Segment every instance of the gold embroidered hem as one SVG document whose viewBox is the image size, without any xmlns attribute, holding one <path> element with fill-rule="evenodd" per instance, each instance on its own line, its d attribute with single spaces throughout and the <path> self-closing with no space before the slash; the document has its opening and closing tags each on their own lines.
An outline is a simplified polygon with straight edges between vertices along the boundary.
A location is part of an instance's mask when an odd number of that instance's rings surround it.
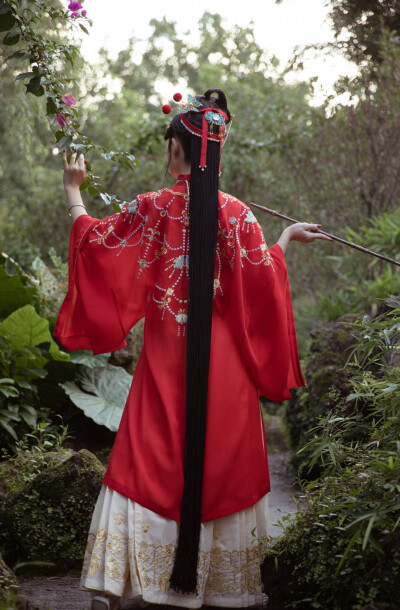
<svg viewBox="0 0 400 610">
<path fill-rule="evenodd" d="M 179 594 L 169 588 L 169 580 L 173 565 L 178 535 L 178 523 L 157 514 L 103 484 L 93 515 L 83 566 L 81 582 L 83 587 L 130 599 L 140 596 L 147 602 L 199 609 L 203 605 L 237 608 L 262 605 L 264 597 L 261 587 L 260 567 L 264 550 L 258 538 L 266 538 L 269 534 L 268 503 L 267 494 L 251 507 L 216 520 L 202 523 L 200 539 L 198 567 L 198 594 Z"/>
</svg>

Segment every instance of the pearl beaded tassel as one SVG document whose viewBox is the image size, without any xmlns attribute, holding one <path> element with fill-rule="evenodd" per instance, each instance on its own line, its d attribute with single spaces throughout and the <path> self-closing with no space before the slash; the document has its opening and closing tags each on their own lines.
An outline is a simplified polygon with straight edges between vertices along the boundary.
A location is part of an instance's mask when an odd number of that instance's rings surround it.
<svg viewBox="0 0 400 610">
<path fill-rule="evenodd" d="M 191 134 L 201 138 L 202 136 L 203 135 L 199 134 L 192 130 L 183 123 L 182 119 L 181 118 L 181 122 L 184 128 L 191 133 Z M 215 138 L 209 137 L 208 136 L 208 141 L 216 142 Z"/>
</svg>

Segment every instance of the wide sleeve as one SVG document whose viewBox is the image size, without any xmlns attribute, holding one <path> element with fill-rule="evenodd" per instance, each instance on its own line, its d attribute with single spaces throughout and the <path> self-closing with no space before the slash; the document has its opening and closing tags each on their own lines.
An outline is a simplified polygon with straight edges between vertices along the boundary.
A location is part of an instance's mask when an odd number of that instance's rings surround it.
<svg viewBox="0 0 400 610">
<path fill-rule="evenodd" d="M 141 265 L 140 255 L 146 228 L 147 217 L 146 210 L 146 197 L 135 200 L 123 208 L 121 212 L 102 220 L 93 218 L 88 215 L 79 216 L 75 221 L 71 230 L 69 253 L 69 278 L 68 291 L 57 318 L 54 335 L 69 351 L 84 349 L 92 350 L 94 354 L 118 350 L 126 345 L 126 336 L 137 321 L 144 316 L 149 293 L 150 280 L 148 270 Z"/>
<path fill-rule="evenodd" d="M 236 233 L 232 289 L 233 307 L 236 331 L 241 350 L 260 395 L 277 402 L 291 398 L 290 389 L 305 385 L 299 361 L 295 327 L 286 262 L 281 248 L 277 244 L 268 250 L 261 227 L 249 210 L 247 217 L 251 222 L 246 224 L 244 230 L 239 227 Z"/>
</svg>

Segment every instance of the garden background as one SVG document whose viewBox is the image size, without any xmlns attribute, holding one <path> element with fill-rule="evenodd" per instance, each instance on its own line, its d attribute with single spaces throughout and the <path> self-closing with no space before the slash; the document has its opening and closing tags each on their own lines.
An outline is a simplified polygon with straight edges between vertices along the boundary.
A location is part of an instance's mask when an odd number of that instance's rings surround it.
<svg viewBox="0 0 400 610">
<path fill-rule="evenodd" d="M 215 86 L 224 89 L 235 118 L 223 158 L 221 188 L 243 200 L 264 204 L 300 220 L 318 221 L 329 231 L 393 258 L 400 259 L 400 4 L 395 0 L 332 0 L 328 2 L 335 41 L 297 52 L 285 68 L 256 42 L 252 27 L 227 27 L 221 15 L 205 12 L 198 25 L 200 44 L 181 34 L 173 21 L 152 19 L 152 31 L 138 62 L 135 38 L 115 58 L 102 48 L 100 64 L 88 65 L 79 54 L 79 42 L 71 42 L 72 31 L 90 37 L 91 17 L 56 0 L 0 0 L 0 440 L 3 450 L 0 466 L 0 547 L 3 559 L 19 576 L 31 571 L 76 569 L 82 558 L 90 517 L 141 345 L 141 325 L 130 334 L 127 350 L 98 357 L 81 351 L 69 355 L 50 336 L 66 288 L 69 224 L 62 184 L 62 163 L 54 148 L 83 151 L 91 173 L 81 190 L 91 216 L 106 216 L 138 194 L 173 184 L 165 172 L 164 130 L 169 120 L 159 110 L 166 101 L 157 91 L 157 82 L 169 81 L 172 95 L 183 80 L 189 93 Z M 276 416 L 283 422 L 292 456 L 291 466 L 303 488 L 299 511 L 268 551 L 262 572 L 271 608 L 381 609 L 394 610 L 400 608 L 400 419 L 399 342 L 400 278 L 396 267 L 332 242 L 306 246 L 291 244 L 287 257 L 302 362 L 308 385 L 282 406 L 262 401 L 267 425 Z M 306 52 L 321 54 L 341 52 L 356 66 L 356 76 L 338 78 L 332 94 L 316 105 L 311 103 L 314 79 L 287 83 L 286 73 L 299 71 Z M 16 577 L 3 565 L 0 585 L 4 609 L 16 602 Z M 285 222 L 257 213 L 269 246 L 276 242 Z M 113 95 L 102 79 L 107 74 L 121 85 Z M 67 484 L 70 495 L 67 503 L 64 492 Z"/>
</svg>

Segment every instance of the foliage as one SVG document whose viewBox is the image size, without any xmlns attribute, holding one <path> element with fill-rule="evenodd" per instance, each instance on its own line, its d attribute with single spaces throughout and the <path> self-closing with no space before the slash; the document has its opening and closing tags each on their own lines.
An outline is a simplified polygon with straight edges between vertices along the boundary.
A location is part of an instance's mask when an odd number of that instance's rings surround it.
<svg viewBox="0 0 400 610">
<path fill-rule="evenodd" d="M 61 423 L 51 424 L 47 422 L 41 422 L 31 429 L 31 433 L 25 434 L 23 440 L 16 441 L 14 453 L 10 456 L 8 450 L 3 450 L 3 457 L 8 458 L 0 463 L 0 495 L 3 496 L 20 490 L 24 485 L 32 480 L 47 468 L 61 463 L 70 456 L 71 451 L 62 447 L 65 441 L 71 437 L 68 433 L 68 427 Z"/>
<path fill-rule="evenodd" d="M 340 41 L 339 45 L 350 59 L 359 63 L 367 61 L 379 62 L 381 60 L 380 47 L 383 25 L 394 34 L 393 39 L 400 35 L 400 4 L 398 0 L 330 0 L 331 9 L 330 14 L 335 32 L 336 39 Z"/>
<path fill-rule="evenodd" d="M 395 267 L 376 258 L 355 254 L 347 249 L 341 256 L 332 256 L 331 260 L 335 275 L 340 281 L 340 289 L 332 297 L 319 292 L 319 303 L 314 311 L 318 318 L 333 320 L 346 313 L 360 311 L 376 313 L 380 303 L 385 299 L 391 296 L 400 294 L 400 276 Z M 346 236 L 348 240 L 359 244 L 371 250 L 385 255 L 396 260 L 400 260 L 400 213 L 397 209 L 391 213 L 385 213 L 368 221 L 356 231 L 349 228 Z"/>
<path fill-rule="evenodd" d="M 16 309 L 31 302 L 35 293 L 36 287 L 34 283 L 33 278 L 24 272 L 17 262 L 4 253 L 0 253 L 0 317 L 4 317 Z"/>
<path fill-rule="evenodd" d="M 393 610 L 399 606 L 400 600 L 397 584 L 400 571 L 400 459 L 399 448 L 400 426 L 400 386 L 398 377 L 400 328 L 400 309 L 396 309 L 370 323 L 365 319 L 354 324 L 357 341 L 348 364 L 353 373 L 351 393 L 336 400 L 335 409 L 329 412 L 310 433 L 309 447 L 312 456 L 310 467 L 319 462 L 322 470 L 320 478 L 304 485 L 305 493 L 303 506 L 269 555 L 270 562 L 277 558 L 277 579 L 288 578 L 286 587 L 276 591 L 271 581 L 271 598 L 286 608 L 323 608 L 360 610 L 366 603 L 385 604 Z"/>
<path fill-rule="evenodd" d="M 3 318 L 0 324 L 0 428 L 2 441 L 10 447 L 21 437 L 37 425 L 38 420 L 46 417 L 37 383 L 48 375 L 47 364 L 56 363 L 65 366 L 69 361 L 69 355 L 61 351 L 53 339 L 50 330 L 49 321 L 38 314 L 34 306 L 42 312 L 49 300 L 47 293 L 49 285 L 44 286 L 43 282 L 26 272 L 10 257 L 2 252 L 0 262 L 0 319 Z M 40 426 L 48 425 L 41 422 Z"/>
<path fill-rule="evenodd" d="M 352 347 L 356 341 L 352 324 L 358 318 L 357 314 L 348 314 L 341 317 L 336 321 L 322 324 L 311 331 L 311 341 L 306 355 L 305 376 L 307 383 L 306 387 L 297 389 L 286 411 L 286 415 L 293 452 L 291 462 L 299 476 L 304 479 L 316 476 L 320 470 L 316 464 L 310 472 L 309 466 L 311 450 L 306 448 L 309 430 L 316 425 L 321 417 L 326 416 L 331 409 L 335 409 L 338 402 L 351 391 L 351 380 L 353 373 L 351 369 L 346 368 L 346 363 L 349 357 Z"/>
<path fill-rule="evenodd" d="M 89 34 L 86 25 L 92 25 L 92 21 L 80 13 L 75 16 L 70 15 L 57 0 L 50 3 L 39 0 L 27 0 L 27 3 L 19 3 L 15 0 L 2 1 L 0 12 L 0 31 L 7 32 L 2 41 L 3 48 L 18 44 L 18 50 L 5 57 L 5 62 L 14 61 L 20 63 L 29 62 L 29 71 L 21 72 L 14 77 L 17 82 L 27 80 L 26 93 L 30 93 L 37 97 L 44 97 L 46 102 L 46 114 L 54 125 L 58 127 L 54 135 L 58 149 L 70 147 L 76 151 L 93 154 L 111 162 L 116 166 L 121 165 L 133 171 L 137 163 L 134 155 L 129 152 L 108 151 L 102 146 L 95 145 L 82 131 L 75 99 L 69 90 L 72 83 L 78 88 L 79 84 L 75 78 L 68 73 L 67 62 L 72 69 L 80 56 L 78 46 L 68 43 L 68 33 L 78 26 L 85 34 Z M 91 165 L 88 161 L 89 176 L 80 190 L 88 189 L 90 195 L 99 195 L 103 188 L 91 171 Z M 54 38 L 54 32 L 58 32 L 63 25 L 64 36 Z"/>
<path fill-rule="evenodd" d="M 50 333 L 48 321 L 40 317 L 31 305 L 25 305 L 12 313 L 0 323 L 0 426 L 10 434 L 15 441 L 24 428 L 23 423 L 31 427 L 36 426 L 39 410 L 35 380 L 45 377 L 47 373 L 44 367 L 51 360 L 56 360 L 68 363 L 69 355 L 59 350 Z"/>
<path fill-rule="evenodd" d="M 70 354 L 61 351 L 53 339 L 50 330 L 65 293 L 67 282 L 67 267 L 56 254 L 54 250 L 50 250 L 49 255 L 52 261 L 52 267 L 47 267 L 39 256 L 34 259 L 31 267 L 35 275 L 26 272 L 11 258 L 3 254 L 0 267 L 0 286 L 3 297 L 0 301 L 3 312 L 10 314 L 0 322 L 0 426 L 14 441 L 6 440 L 10 447 L 21 438 L 33 439 L 40 430 L 44 431 L 49 425 L 49 419 L 53 419 L 57 402 L 65 402 L 65 394 L 60 388 L 64 389 L 76 405 L 97 423 L 115 431 L 118 426 L 131 383 L 132 377 L 121 368 L 107 364 L 111 354 L 94 355 L 88 351 L 77 351 Z M 137 331 L 134 339 L 128 338 L 132 348 L 137 348 L 141 340 Z M 137 357 L 136 351 L 129 359 L 130 367 L 134 367 Z M 120 360 L 117 353 L 114 357 L 114 364 L 123 364 L 124 360 Z M 36 431 L 29 432 L 29 428 L 35 427 L 40 420 Z M 13 309 L 21 303 L 27 303 L 20 307 Z M 77 384 L 70 381 L 75 376 Z"/>
<path fill-rule="evenodd" d="M 86 416 L 91 417 L 97 424 L 104 425 L 112 431 L 117 431 L 133 378 L 122 368 L 109 364 L 105 367 L 89 367 L 82 365 L 76 379 L 78 383 L 66 382 L 61 385 L 74 404 L 83 410 Z"/>
</svg>

